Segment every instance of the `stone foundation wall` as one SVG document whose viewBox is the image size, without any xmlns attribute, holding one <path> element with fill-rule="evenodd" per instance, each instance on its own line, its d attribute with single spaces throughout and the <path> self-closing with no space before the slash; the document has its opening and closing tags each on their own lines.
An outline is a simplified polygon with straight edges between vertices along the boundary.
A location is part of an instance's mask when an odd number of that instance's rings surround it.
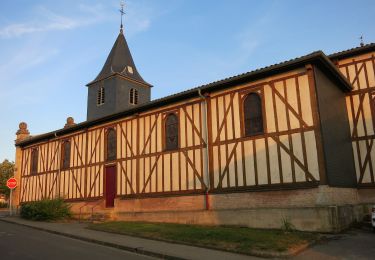
<svg viewBox="0 0 375 260">
<path fill-rule="evenodd" d="M 375 190 L 361 190 L 345 188 L 334 188 L 326 186 L 321 186 L 316 188 L 295 190 L 251 192 L 212 194 L 208 195 L 209 210 L 206 210 L 206 195 L 169 196 L 125 199 L 116 198 L 114 208 L 106 209 L 104 200 L 89 202 L 72 203 L 72 211 L 84 217 L 89 217 L 92 213 L 104 213 L 114 220 L 162 222 L 209 225 L 235 225 L 259 228 L 281 228 L 284 221 L 290 222 L 297 230 L 325 232 L 337 232 L 348 227 L 354 222 L 361 221 L 364 215 L 368 214 L 371 205 L 375 203 Z"/>
<path fill-rule="evenodd" d="M 363 188 L 359 189 L 358 188 L 358 193 L 360 202 L 363 203 L 371 203 L 375 205 L 375 188 L 370 188 L 366 189 Z"/>
<path fill-rule="evenodd" d="M 361 205 L 359 208 L 350 206 L 322 206 L 320 207 L 307 207 L 285 208 L 262 208 L 244 209 L 222 210 L 174 211 L 148 212 L 115 212 L 111 215 L 113 220 L 132 221 L 164 222 L 186 224 L 211 225 L 234 225 L 255 228 L 278 229 L 283 228 L 284 221 L 291 223 L 295 229 L 305 231 L 335 233 L 347 228 L 354 222 L 358 221 L 363 217 Z"/>
</svg>

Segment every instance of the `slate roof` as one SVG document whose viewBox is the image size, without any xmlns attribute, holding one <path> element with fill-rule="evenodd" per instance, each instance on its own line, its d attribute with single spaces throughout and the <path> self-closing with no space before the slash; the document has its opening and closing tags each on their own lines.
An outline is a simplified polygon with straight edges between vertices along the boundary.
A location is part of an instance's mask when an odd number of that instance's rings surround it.
<svg viewBox="0 0 375 260">
<path fill-rule="evenodd" d="M 164 106 L 191 98 L 195 98 L 199 97 L 198 90 L 203 94 L 227 88 L 251 81 L 260 79 L 280 73 L 286 72 L 303 66 L 309 64 L 313 64 L 317 66 L 322 70 L 329 74 L 342 90 L 347 92 L 351 91 L 352 87 L 348 81 L 325 54 L 321 50 L 307 55 L 259 69 L 241 74 L 200 86 L 175 94 L 162 98 L 154 100 L 136 107 L 97 119 L 80 123 L 68 128 L 64 128 L 59 130 L 31 137 L 15 144 L 22 147 L 34 143 L 77 131 L 86 129 L 92 126 L 120 119 L 124 117 L 132 115 L 146 111 L 150 109 Z"/>
<path fill-rule="evenodd" d="M 138 82 L 151 86 L 151 85 L 144 80 L 143 79 L 137 70 L 130 51 L 126 40 L 122 31 L 121 30 L 111 50 L 103 67 L 101 71 L 95 79 L 91 82 L 86 85 L 89 86 L 96 82 L 115 75 L 120 75 L 124 77 L 129 78 Z M 130 66 L 132 71 L 129 71 L 128 66 Z"/>
<path fill-rule="evenodd" d="M 341 59 L 357 55 L 365 53 L 372 51 L 375 51 L 375 43 L 370 43 L 363 46 L 358 47 L 342 51 L 328 55 L 329 58 L 333 60 L 337 59 Z"/>
</svg>

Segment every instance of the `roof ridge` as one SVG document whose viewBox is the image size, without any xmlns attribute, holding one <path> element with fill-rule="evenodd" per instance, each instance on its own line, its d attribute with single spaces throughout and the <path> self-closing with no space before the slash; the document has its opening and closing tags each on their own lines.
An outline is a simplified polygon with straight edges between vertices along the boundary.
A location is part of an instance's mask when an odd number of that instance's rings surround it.
<svg viewBox="0 0 375 260">
<path fill-rule="evenodd" d="M 337 52 L 333 53 L 328 55 L 328 57 L 332 59 L 336 58 L 340 58 L 349 56 L 354 55 L 358 53 L 364 52 L 368 50 L 374 49 L 375 51 L 375 42 L 371 43 L 369 43 L 362 46 L 360 46 Z"/>
</svg>

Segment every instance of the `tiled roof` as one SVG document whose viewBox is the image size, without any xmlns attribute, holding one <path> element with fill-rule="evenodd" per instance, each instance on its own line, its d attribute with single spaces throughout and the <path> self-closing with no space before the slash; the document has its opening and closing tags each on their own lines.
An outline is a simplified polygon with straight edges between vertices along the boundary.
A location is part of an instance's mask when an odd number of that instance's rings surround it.
<svg viewBox="0 0 375 260">
<path fill-rule="evenodd" d="M 329 58 L 333 60 L 336 59 L 340 59 L 356 55 L 364 53 L 371 51 L 375 51 L 375 43 L 370 43 L 363 46 L 353 48 L 335 53 L 328 55 Z"/>
</svg>

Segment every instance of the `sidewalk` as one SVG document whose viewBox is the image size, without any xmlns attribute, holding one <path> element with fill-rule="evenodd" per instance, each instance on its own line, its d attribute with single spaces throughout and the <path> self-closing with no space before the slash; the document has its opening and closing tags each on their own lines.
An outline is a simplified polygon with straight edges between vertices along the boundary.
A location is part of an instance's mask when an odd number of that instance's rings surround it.
<svg viewBox="0 0 375 260">
<path fill-rule="evenodd" d="M 165 259 L 201 259 L 210 260 L 208 259 L 219 260 L 224 259 L 239 260 L 260 259 L 260 258 L 221 251 L 197 247 L 152 240 L 140 238 L 97 231 L 86 229 L 86 224 L 74 223 L 60 223 L 38 222 L 30 221 L 15 217 L 2 217 L 0 220 L 1 221 L 22 225 L 56 234 L 67 236 L 73 238 L 126 250 Z"/>
</svg>

